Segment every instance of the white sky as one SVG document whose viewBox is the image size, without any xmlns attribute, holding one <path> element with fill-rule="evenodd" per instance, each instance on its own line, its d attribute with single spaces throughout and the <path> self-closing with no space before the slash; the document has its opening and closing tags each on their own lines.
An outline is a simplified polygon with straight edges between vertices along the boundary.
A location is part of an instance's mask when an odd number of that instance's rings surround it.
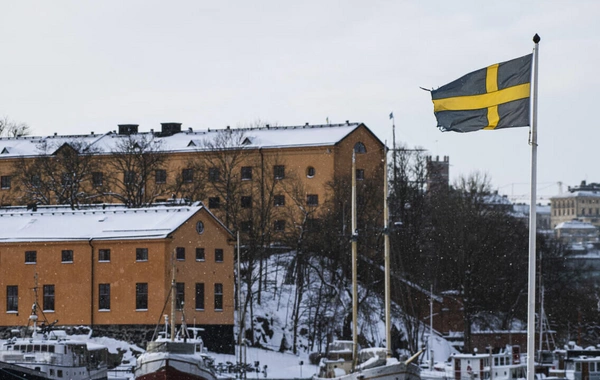
<svg viewBox="0 0 600 380">
<path fill-rule="evenodd" d="M 600 182 L 594 158 L 600 131 L 588 117 L 595 111 L 592 91 L 600 82 L 596 67 L 600 56 L 600 2 L 594 0 L 562 1 L 433 1 L 233 1 L 227 2 L 130 0 L 93 2 L 69 1 L 5 1 L 0 14 L 0 42 L 3 52 L 0 67 L 0 115 L 30 124 L 34 135 L 100 133 L 115 129 L 119 123 L 140 123 L 140 131 L 160 128 L 160 123 L 174 121 L 195 129 L 234 127 L 260 121 L 283 125 L 338 123 L 346 120 L 363 122 L 391 147 L 392 129 L 388 114 L 395 112 L 397 143 L 426 149 L 433 155 L 450 156 L 451 179 L 477 171 L 488 173 L 499 192 L 528 199 L 530 171 L 530 152 L 527 128 L 459 134 L 438 132 L 429 94 L 418 87 L 435 88 L 482 67 L 531 53 L 533 34 L 540 34 L 538 194 L 547 197 L 558 194 L 558 181 L 572 187 L 583 180 Z"/>
</svg>

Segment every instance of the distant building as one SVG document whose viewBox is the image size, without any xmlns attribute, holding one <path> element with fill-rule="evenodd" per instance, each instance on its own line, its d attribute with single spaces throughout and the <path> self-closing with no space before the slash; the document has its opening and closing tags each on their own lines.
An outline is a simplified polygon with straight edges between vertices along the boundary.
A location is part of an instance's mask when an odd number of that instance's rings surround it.
<svg viewBox="0 0 600 380">
<path fill-rule="evenodd" d="M 435 161 L 432 156 L 427 156 L 426 159 L 427 181 L 427 189 L 432 192 L 439 191 L 447 191 L 449 187 L 449 156 L 444 156 L 440 162 L 439 156 L 435 156 Z"/>
<path fill-rule="evenodd" d="M 598 243 L 599 241 L 600 232 L 597 227 L 590 223 L 578 220 L 572 220 L 559 223 L 554 229 L 556 238 L 567 245 L 571 245 L 578 244 L 582 245 Z"/>
<path fill-rule="evenodd" d="M 538 232 L 543 233 L 550 235 L 554 233 L 551 227 L 551 205 L 536 204 L 536 228 Z M 513 204 L 513 215 L 518 218 L 521 219 L 528 225 L 529 221 L 530 204 Z"/>
<path fill-rule="evenodd" d="M 0 331 L 5 339 L 11 329 L 27 325 L 32 306 L 36 300 L 50 322 L 58 320 L 58 326 L 73 327 L 88 324 L 95 332 L 106 336 L 123 337 L 142 345 L 150 339 L 157 323 L 170 308 L 167 302 L 171 289 L 173 266 L 177 272 L 175 276 L 178 308 L 183 308 L 186 322 L 206 329 L 203 337 L 208 348 L 215 351 L 233 353 L 234 298 L 233 237 L 229 230 L 201 204 L 128 209 L 123 206 L 100 206 L 74 210 L 67 207 L 13 207 L 0 209 L 0 290 L 5 301 L 0 304 Z M 181 322 L 181 312 L 177 312 L 177 323 Z"/>
<path fill-rule="evenodd" d="M 587 184 L 586 181 L 582 181 L 580 186 L 571 188 L 569 187 L 568 192 L 551 197 L 551 224 L 553 229 L 561 223 L 570 221 L 574 219 L 584 222 L 590 223 L 596 227 L 600 227 L 600 184 L 596 183 Z"/>
</svg>

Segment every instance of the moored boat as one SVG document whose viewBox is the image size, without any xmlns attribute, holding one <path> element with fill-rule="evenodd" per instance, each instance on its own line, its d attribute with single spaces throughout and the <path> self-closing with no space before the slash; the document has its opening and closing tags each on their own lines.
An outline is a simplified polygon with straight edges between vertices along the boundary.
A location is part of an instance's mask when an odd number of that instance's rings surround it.
<svg viewBox="0 0 600 380">
<path fill-rule="evenodd" d="M 97 344 L 70 339 L 63 330 L 52 330 L 50 325 L 44 328 L 37 328 L 37 304 L 34 304 L 30 320 L 33 324 L 31 336 L 25 337 L 14 337 L 4 342 L 0 348 L 0 379 L 31 379 L 35 380 L 44 379 L 97 380 L 106 380 L 108 371 L 107 362 L 108 351 L 107 347 Z"/>
</svg>

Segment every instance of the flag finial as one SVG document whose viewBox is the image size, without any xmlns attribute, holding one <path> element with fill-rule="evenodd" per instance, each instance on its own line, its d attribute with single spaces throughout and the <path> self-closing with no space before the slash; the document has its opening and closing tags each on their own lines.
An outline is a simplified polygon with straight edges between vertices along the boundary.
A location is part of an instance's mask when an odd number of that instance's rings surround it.
<svg viewBox="0 0 600 380">
<path fill-rule="evenodd" d="M 533 42 L 537 44 L 538 43 L 539 43 L 541 39 L 539 35 L 536 33 L 533 38 Z"/>
</svg>

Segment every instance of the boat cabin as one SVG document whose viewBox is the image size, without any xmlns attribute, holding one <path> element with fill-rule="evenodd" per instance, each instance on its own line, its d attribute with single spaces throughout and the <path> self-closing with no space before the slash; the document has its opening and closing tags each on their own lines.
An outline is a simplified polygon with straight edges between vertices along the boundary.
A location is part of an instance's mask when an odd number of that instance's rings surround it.
<svg viewBox="0 0 600 380">
<path fill-rule="evenodd" d="M 574 365 L 574 380 L 600 380 L 600 357 L 595 356 L 593 357 L 581 356 L 573 359 Z"/>
</svg>

